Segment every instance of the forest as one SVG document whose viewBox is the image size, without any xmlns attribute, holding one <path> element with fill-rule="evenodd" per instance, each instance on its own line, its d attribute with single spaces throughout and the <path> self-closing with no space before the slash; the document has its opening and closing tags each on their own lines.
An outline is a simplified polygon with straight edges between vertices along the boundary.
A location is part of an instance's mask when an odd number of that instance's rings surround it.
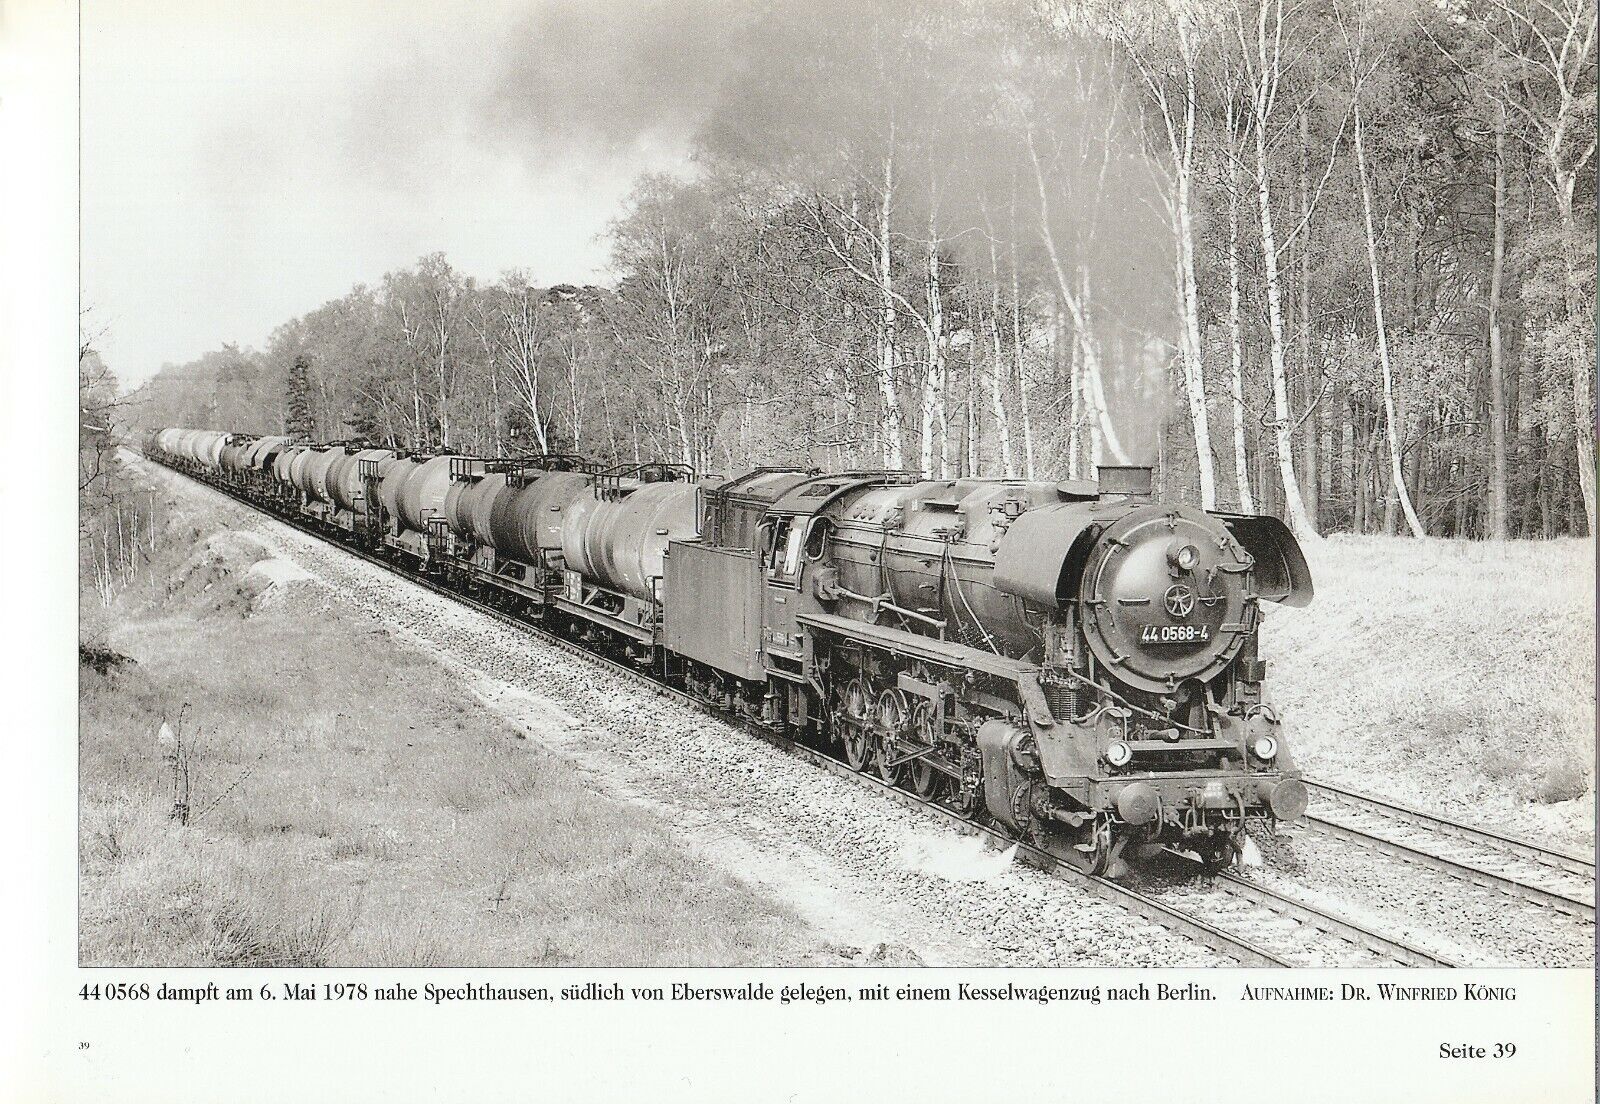
<svg viewBox="0 0 1600 1104">
<path fill-rule="evenodd" d="M 168 366 L 125 402 L 130 420 L 488 455 L 576 452 L 601 461 L 670 458 L 714 476 L 774 462 L 842 469 L 916 469 L 931 477 L 1092 478 L 1095 464 L 1154 463 L 1162 495 L 1207 507 L 1278 513 L 1301 535 L 1341 531 L 1490 538 L 1592 533 L 1595 513 L 1595 8 L 1593 0 L 1208 0 L 837 1 L 753 4 L 705 31 L 728 62 L 670 107 L 693 135 L 693 173 L 642 177 L 608 232 L 611 279 L 603 286 L 542 285 L 537 256 L 491 280 L 462 273 L 442 252 L 369 280 L 276 329 L 262 350 L 227 345 L 187 364 Z M 570 71 L 548 67 L 532 44 L 513 60 L 508 107 L 545 102 Z M 641 86 L 667 65 L 617 47 L 589 78 L 606 80 L 608 63 L 637 74 L 626 108 L 673 97 Z"/>
</svg>

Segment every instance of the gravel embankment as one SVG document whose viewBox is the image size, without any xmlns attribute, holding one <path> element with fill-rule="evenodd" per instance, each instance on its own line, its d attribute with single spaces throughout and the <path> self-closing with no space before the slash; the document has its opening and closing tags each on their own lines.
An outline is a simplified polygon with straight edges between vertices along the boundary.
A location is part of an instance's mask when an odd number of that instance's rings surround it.
<svg viewBox="0 0 1600 1104">
<path fill-rule="evenodd" d="M 841 956 L 872 961 L 1015 966 L 1186 966 L 1218 964 L 1214 952 L 1030 868 L 1017 866 L 929 817 L 883 800 L 683 704 L 650 695 L 628 680 L 537 640 L 501 622 L 399 580 L 395 576 L 183 478 L 152 466 L 155 476 L 184 493 L 209 497 L 220 523 L 258 536 L 281 558 L 300 565 L 325 592 L 320 608 L 330 614 L 371 618 L 448 666 L 467 689 L 534 740 L 582 768 L 604 792 L 653 809 L 676 826 L 684 841 L 711 862 L 787 901 L 841 947 Z"/>
</svg>

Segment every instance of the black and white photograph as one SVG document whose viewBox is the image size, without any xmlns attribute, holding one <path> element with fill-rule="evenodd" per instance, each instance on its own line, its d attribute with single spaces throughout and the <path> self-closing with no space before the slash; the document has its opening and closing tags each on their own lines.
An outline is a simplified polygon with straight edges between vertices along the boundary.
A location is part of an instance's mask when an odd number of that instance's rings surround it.
<svg viewBox="0 0 1600 1104">
<path fill-rule="evenodd" d="M 794 983 L 798 1002 L 943 1001 L 1149 999 L 1336 1001 L 1416 1019 L 1428 1000 L 1512 1003 L 1523 976 L 1595 976 L 1596 14 L 1594 0 L 338 0 L 83 0 L 76 8 L 77 503 L 76 528 L 75 868 L 56 870 L 75 922 L 53 933 L 85 1002 L 140 983 L 342 996 L 437 979 L 559 1004 L 671 976 L 664 990 Z M 1430 1041 L 1429 1068 L 1508 1070 L 1533 1039 Z M 1592 1008 L 1519 1012 L 1592 1045 Z M 1237 1050 L 1203 1013 L 1150 1012 Z M 1592 1097 L 1593 1069 L 1558 1073 Z"/>
</svg>

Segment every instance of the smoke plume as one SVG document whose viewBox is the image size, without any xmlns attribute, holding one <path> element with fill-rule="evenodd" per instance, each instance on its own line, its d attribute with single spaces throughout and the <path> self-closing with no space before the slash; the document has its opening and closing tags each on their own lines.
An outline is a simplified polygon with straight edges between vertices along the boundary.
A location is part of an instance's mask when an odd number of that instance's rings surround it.
<svg viewBox="0 0 1600 1104">
<path fill-rule="evenodd" d="M 488 112 L 497 127 L 542 158 L 612 156 L 643 147 L 690 148 L 701 158 L 764 172 L 791 190 L 830 189 L 877 198 L 890 180 L 897 231 L 910 239 L 931 240 L 974 271 L 1018 265 L 1024 285 L 1037 281 L 1068 309 L 1064 332 L 1092 337 L 1078 353 L 1100 361 L 1111 432 L 1131 459 L 1150 460 L 1169 405 L 1166 368 L 1178 332 L 1163 186 L 1145 155 L 1138 110 L 1129 80 L 1098 38 L 1048 20 L 1023 0 L 816 0 L 749 4 L 708 0 L 555 0 L 532 14 L 511 39 Z"/>
</svg>

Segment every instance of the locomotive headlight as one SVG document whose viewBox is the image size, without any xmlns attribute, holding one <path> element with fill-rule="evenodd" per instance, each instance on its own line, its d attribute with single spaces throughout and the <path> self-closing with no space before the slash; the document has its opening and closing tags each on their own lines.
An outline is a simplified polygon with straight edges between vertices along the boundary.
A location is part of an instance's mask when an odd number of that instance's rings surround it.
<svg viewBox="0 0 1600 1104">
<path fill-rule="evenodd" d="M 1200 559 L 1199 549 L 1195 545 L 1189 544 L 1184 544 L 1169 550 L 1169 561 L 1177 568 L 1183 571 L 1192 571 L 1198 566 Z"/>
<path fill-rule="evenodd" d="M 1105 761 L 1113 767 L 1119 768 L 1125 766 L 1132 760 L 1132 750 L 1126 742 L 1117 739 L 1108 745 L 1103 754 Z"/>
<path fill-rule="evenodd" d="M 1277 753 L 1278 747 L 1276 739 L 1269 735 L 1261 735 L 1255 739 L 1252 745 L 1252 752 L 1259 759 L 1263 761 L 1271 761 Z"/>
</svg>

